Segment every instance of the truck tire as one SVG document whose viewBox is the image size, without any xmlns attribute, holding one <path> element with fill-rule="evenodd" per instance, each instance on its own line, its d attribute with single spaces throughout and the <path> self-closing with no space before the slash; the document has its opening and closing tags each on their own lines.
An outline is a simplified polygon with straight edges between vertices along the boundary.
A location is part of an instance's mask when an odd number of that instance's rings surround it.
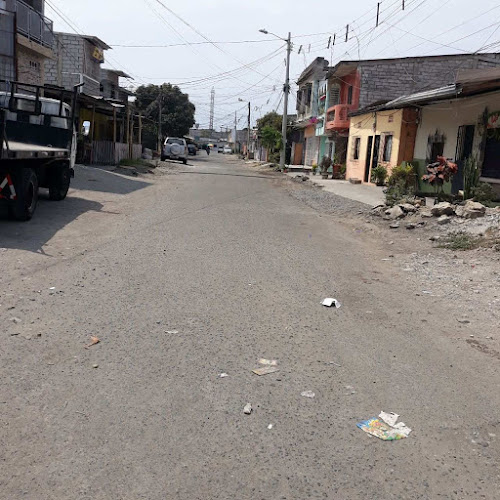
<svg viewBox="0 0 500 500">
<path fill-rule="evenodd" d="M 182 161 L 184 165 L 187 165 L 187 159 L 183 159 Z"/>
<path fill-rule="evenodd" d="M 38 178 L 34 170 L 30 168 L 22 168 L 20 174 L 16 176 L 16 180 L 14 182 L 17 198 L 9 204 L 9 211 L 12 218 L 19 221 L 29 221 L 34 216 L 38 201 L 38 191 L 39 185 Z"/>
<path fill-rule="evenodd" d="M 69 166 L 58 166 L 54 167 L 50 177 L 49 192 L 49 196 L 50 200 L 55 201 L 60 201 L 66 198 L 69 189 L 71 176 L 71 172 Z"/>
</svg>

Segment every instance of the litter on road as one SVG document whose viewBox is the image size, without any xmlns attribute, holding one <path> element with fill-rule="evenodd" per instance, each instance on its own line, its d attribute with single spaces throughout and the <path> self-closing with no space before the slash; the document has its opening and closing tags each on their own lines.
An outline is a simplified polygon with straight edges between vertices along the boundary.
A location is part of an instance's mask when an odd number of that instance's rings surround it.
<svg viewBox="0 0 500 500">
<path fill-rule="evenodd" d="M 305 391 L 301 393 L 301 396 L 304 397 L 309 398 L 311 399 L 315 397 L 315 393 L 314 392 L 309 390 L 310 391 Z"/>
<path fill-rule="evenodd" d="M 219 376 L 219 378 L 226 378 L 230 376 L 226 373 L 221 373 Z"/>
<path fill-rule="evenodd" d="M 333 298 L 326 298 L 322 303 L 323 306 L 327 307 L 331 307 L 333 306 L 338 309 L 339 308 L 341 307 L 341 303 L 335 299 Z"/>
<path fill-rule="evenodd" d="M 273 428 L 273 424 L 269 424 L 268 426 L 268 430 L 274 429 Z"/>
<path fill-rule="evenodd" d="M 250 415 L 252 412 L 253 411 L 252 406 L 249 402 L 244 408 L 244 410 L 243 410 L 245 414 Z"/>
<path fill-rule="evenodd" d="M 86 350 L 87 349 L 100 343 L 100 339 L 98 337 L 92 336 L 91 338 L 91 342 L 90 344 L 86 346 Z"/>
<path fill-rule="evenodd" d="M 278 365 L 278 361 L 276 360 L 270 360 L 261 358 L 258 362 L 260 365 L 267 366 L 276 366 Z"/>
<path fill-rule="evenodd" d="M 169 334 L 177 334 L 180 333 L 176 330 L 167 330 L 166 333 Z"/>
<path fill-rule="evenodd" d="M 254 373 L 257 375 L 261 376 L 274 373 L 279 371 L 280 370 L 276 367 L 272 366 L 265 366 L 265 367 L 253 370 L 253 374 Z"/>
<path fill-rule="evenodd" d="M 408 437 L 412 430 L 402 422 L 396 424 L 399 415 L 392 413 L 387 413 L 382 411 L 378 418 L 372 418 L 361 422 L 357 424 L 357 427 L 367 433 L 385 441 L 389 441 L 400 440 Z"/>
</svg>

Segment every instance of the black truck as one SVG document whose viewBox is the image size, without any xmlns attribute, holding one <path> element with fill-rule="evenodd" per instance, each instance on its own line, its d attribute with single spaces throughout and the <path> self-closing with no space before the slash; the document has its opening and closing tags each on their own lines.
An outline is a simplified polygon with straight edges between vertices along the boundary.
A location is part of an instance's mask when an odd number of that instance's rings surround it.
<svg viewBox="0 0 500 500">
<path fill-rule="evenodd" d="M 78 86 L 72 91 L 14 82 L 0 81 L 7 90 L 0 92 L 0 203 L 8 203 L 10 217 L 20 221 L 29 221 L 33 216 L 37 207 L 39 187 L 48 188 L 50 200 L 61 201 L 66 197 L 74 172 L 73 168 L 75 144 L 75 111 Z"/>
</svg>

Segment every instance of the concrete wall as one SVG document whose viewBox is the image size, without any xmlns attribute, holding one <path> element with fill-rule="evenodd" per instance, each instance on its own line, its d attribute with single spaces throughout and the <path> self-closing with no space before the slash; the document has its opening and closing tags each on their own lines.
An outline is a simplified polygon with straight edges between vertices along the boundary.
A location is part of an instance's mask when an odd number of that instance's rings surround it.
<svg viewBox="0 0 500 500">
<path fill-rule="evenodd" d="M 500 61 L 500 54 L 490 54 L 484 55 L 478 54 L 476 55 L 442 56 L 423 58 L 410 58 L 395 60 L 385 60 L 363 61 L 359 63 L 359 68 L 361 79 L 360 109 L 377 101 L 394 99 L 402 95 L 416 92 L 420 90 L 435 88 L 455 82 L 457 70 L 484 68 L 491 68 L 498 67 L 498 63 L 484 61 L 484 59 L 496 60 Z"/>
<path fill-rule="evenodd" d="M 17 77 L 20 82 L 37 85 L 44 85 L 45 81 L 44 74 L 44 63 L 46 58 L 34 52 L 29 50 L 18 44 L 17 47 L 17 63 L 18 73 Z"/>
<path fill-rule="evenodd" d="M 80 82 L 79 73 L 87 76 L 84 78 L 85 84 L 83 92 L 89 95 L 100 95 L 101 64 L 92 57 L 94 47 L 91 43 L 79 36 L 75 35 L 60 33 L 55 34 L 56 40 L 54 50 L 54 59 L 45 62 L 46 83 L 62 86 L 69 89 Z"/>
</svg>

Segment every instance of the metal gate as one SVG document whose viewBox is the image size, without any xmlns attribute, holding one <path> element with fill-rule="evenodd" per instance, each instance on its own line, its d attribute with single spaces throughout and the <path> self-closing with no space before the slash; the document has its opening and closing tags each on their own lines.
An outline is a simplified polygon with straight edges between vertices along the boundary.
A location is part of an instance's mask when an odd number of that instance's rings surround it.
<svg viewBox="0 0 500 500">
<path fill-rule="evenodd" d="M 306 139 L 305 165 L 310 166 L 318 162 L 318 158 L 320 143 L 320 137 L 312 137 Z"/>
</svg>

